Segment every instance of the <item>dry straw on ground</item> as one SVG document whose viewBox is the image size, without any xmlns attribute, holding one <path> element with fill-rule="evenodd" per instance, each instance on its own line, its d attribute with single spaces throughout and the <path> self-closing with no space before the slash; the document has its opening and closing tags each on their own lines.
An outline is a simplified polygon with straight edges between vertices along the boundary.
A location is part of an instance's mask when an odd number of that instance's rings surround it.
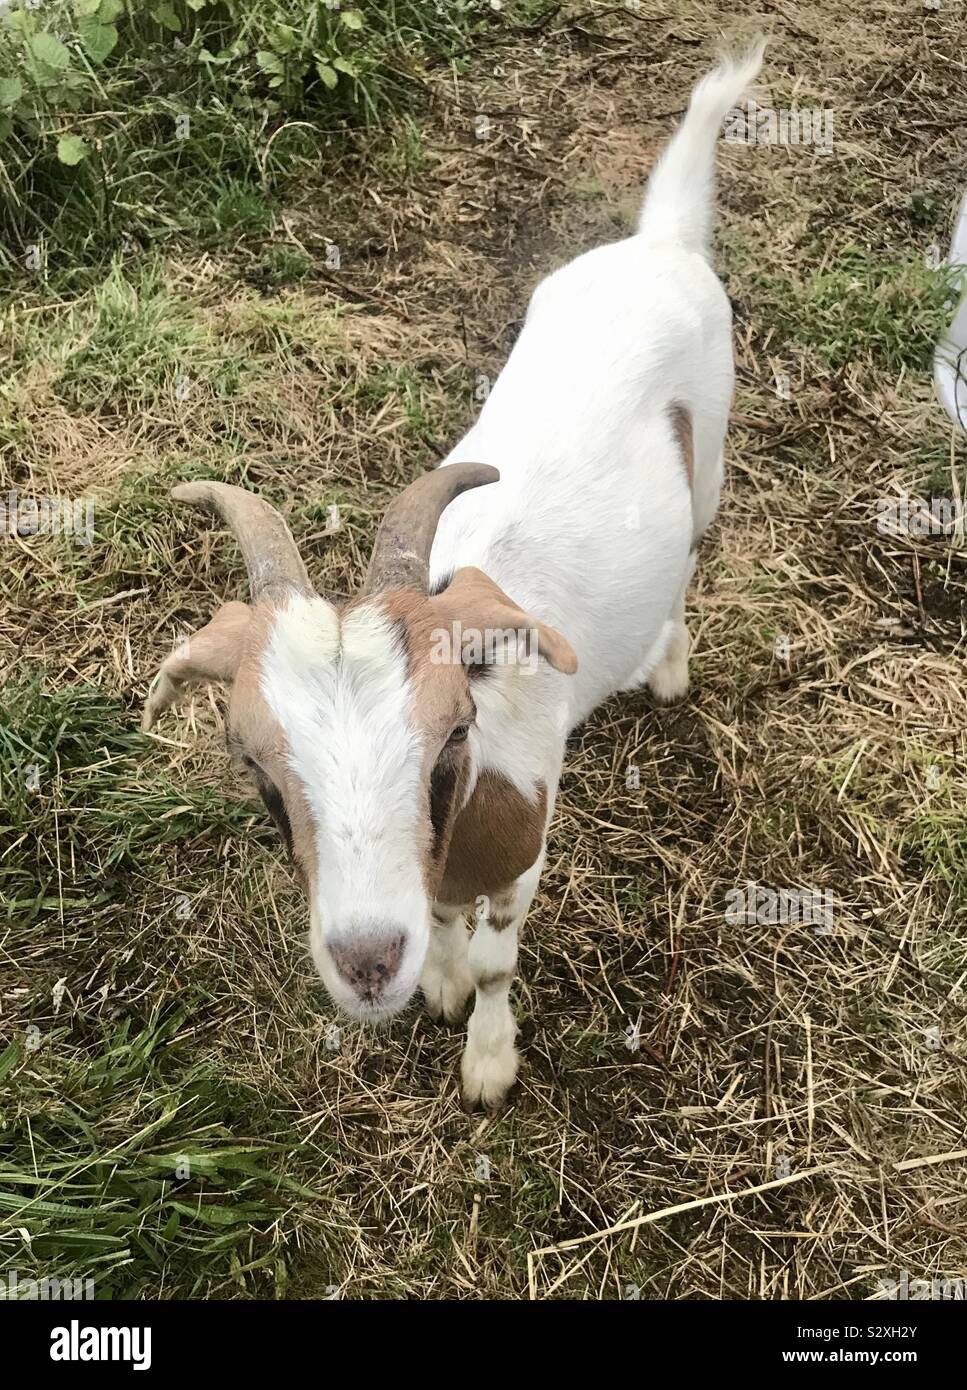
<svg viewBox="0 0 967 1390">
<path fill-rule="evenodd" d="M 304 955 L 302 908 L 282 863 L 237 830 L 216 830 L 170 845 L 167 874 L 131 878 L 125 912 L 86 924 L 54 913 L 7 972 L 2 1024 L 17 1020 L 16 982 L 68 978 L 68 1007 L 112 1017 L 204 988 L 184 1030 L 196 1054 L 268 1095 L 325 1198 L 280 1223 L 301 1294 L 338 1283 L 344 1296 L 407 1297 L 832 1299 L 873 1297 L 877 1278 L 967 1277 L 964 904 L 967 899 L 963 552 L 938 539 L 892 539 L 876 532 L 875 499 L 964 472 L 964 450 L 933 401 L 927 374 L 889 366 L 873 337 L 834 369 L 796 327 L 797 297 L 813 272 L 858 244 L 885 264 L 922 256 L 952 211 L 953 169 L 965 170 L 963 34 L 952 11 L 886 0 L 868 7 L 808 3 L 729 6 L 728 37 L 772 31 L 766 77 L 776 103 L 833 108 L 835 150 L 723 146 L 721 263 L 735 307 L 739 383 L 721 520 L 706 542 L 690 606 L 694 686 L 682 706 L 659 711 L 645 694 L 613 700 L 572 740 L 541 891 L 523 938 L 518 1005 L 525 1065 L 511 1108 L 494 1119 L 462 1114 L 455 1079 L 461 1039 L 412 1012 L 379 1036 L 344 1026 L 337 1051 L 325 1046 L 332 1015 Z M 122 521 L 103 562 L 113 584 L 101 606 L 76 607 L 74 576 L 33 544 L 15 556 L 2 659 L 45 668 L 52 683 L 94 682 L 135 708 L 169 643 L 241 581 L 232 545 L 192 517 L 173 518 L 152 478 L 212 459 L 286 504 L 320 587 L 347 593 L 359 575 L 375 518 L 392 491 L 441 454 L 473 416 L 475 383 L 500 369 L 538 276 L 575 253 L 627 230 L 645 173 L 693 82 L 721 45 L 725 21 L 707 3 L 560 11 L 519 38 L 481 51 L 469 77 L 433 74 L 433 109 L 407 162 L 378 141 L 324 184 L 293 197 L 273 236 L 321 265 L 327 241 L 341 245 L 341 269 L 267 295 L 246 257 L 180 255 L 167 266 L 166 290 L 191 315 L 200 388 L 182 405 L 166 389 L 136 413 L 58 403 L 40 360 L 22 389 L 23 448 L 5 464 L 23 491 L 91 489 L 109 510 L 129 474 L 155 502 L 129 558 Z M 222 760 L 218 700 L 202 692 L 143 752 L 144 764 L 243 798 Z M 730 925 L 725 894 L 748 881 L 826 889 L 837 902 L 832 934 L 801 925 Z M 241 390 L 222 396 L 205 375 L 210 354 L 238 361 Z M 910 216 L 913 190 L 937 203 L 931 228 Z M 239 1277 L 209 1292 L 241 1297 L 258 1287 Z M 341 505 L 342 528 L 333 533 L 321 501 Z M 173 892 L 188 894 L 191 913 L 172 920 Z M 775 374 L 790 376 L 789 400 L 777 396 Z"/>
</svg>

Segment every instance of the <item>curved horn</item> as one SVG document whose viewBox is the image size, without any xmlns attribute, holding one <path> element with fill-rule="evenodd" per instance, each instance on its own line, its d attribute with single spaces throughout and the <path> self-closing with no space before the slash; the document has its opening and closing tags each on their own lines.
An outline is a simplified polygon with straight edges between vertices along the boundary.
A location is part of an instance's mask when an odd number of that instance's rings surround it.
<svg viewBox="0 0 967 1390">
<path fill-rule="evenodd" d="M 499 481 L 500 474 L 496 468 L 481 463 L 461 463 L 439 467 L 421 476 L 408 486 L 387 508 L 377 533 L 362 594 L 370 594 L 390 588 L 411 588 L 423 593 L 428 591 L 430 551 L 440 518 L 447 505 L 467 489 Z"/>
<path fill-rule="evenodd" d="M 312 592 L 307 572 L 290 531 L 280 514 L 261 497 L 240 487 L 214 481 L 182 483 L 171 491 L 174 500 L 200 506 L 218 515 L 235 534 L 247 568 L 252 600 L 256 600 L 275 584 L 291 585 L 305 592 Z"/>
</svg>

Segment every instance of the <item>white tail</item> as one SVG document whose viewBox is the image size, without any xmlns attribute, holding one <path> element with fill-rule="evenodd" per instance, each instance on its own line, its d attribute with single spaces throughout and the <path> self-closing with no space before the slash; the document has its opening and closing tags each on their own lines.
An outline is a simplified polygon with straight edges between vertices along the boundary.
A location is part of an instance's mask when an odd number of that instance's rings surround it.
<svg viewBox="0 0 967 1390">
<path fill-rule="evenodd" d="M 639 234 L 656 241 L 671 241 L 704 254 L 709 253 L 714 207 L 714 183 L 716 150 L 719 133 L 725 115 L 738 101 L 760 71 L 766 41 L 762 38 L 745 57 L 737 60 L 727 59 L 702 79 L 693 90 L 685 118 L 650 176 L 638 228 Z"/>
</svg>

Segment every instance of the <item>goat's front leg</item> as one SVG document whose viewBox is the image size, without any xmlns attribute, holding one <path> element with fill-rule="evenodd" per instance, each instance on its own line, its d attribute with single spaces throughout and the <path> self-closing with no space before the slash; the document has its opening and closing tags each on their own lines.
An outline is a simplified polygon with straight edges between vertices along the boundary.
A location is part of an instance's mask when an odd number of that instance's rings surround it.
<svg viewBox="0 0 967 1390">
<path fill-rule="evenodd" d="M 466 926 L 466 909 L 437 902 L 433 907 L 429 945 L 421 979 L 421 987 L 429 1015 L 436 1020 L 442 1016 L 449 1023 L 454 1023 L 463 1017 L 468 999 L 473 991 L 474 983 L 468 964 L 468 951 L 469 941 Z"/>
<path fill-rule="evenodd" d="M 510 889 L 491 898 L 478 899 L 475 931 L 469 947 L 469 966 L 476 992 L 475 1005 L 468 1024 L 467 1041 L 462 1060 L 463 1098 L 468 1107 L 483 1106 L 492 1110 L 500 1105 L 516 1079 L 519 1060 L 515 1044 L 517 1023 L 508 998 L 516 969 L 519 930 L 535 893 L 543 862 L 543 852 L 536 864 L 516 881 Z"/>
</svg>

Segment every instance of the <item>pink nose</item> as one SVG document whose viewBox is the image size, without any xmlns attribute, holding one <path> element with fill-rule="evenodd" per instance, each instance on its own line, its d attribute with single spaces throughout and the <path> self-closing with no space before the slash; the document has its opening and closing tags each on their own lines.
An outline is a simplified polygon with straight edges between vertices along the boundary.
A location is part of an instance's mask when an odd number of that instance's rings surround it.
<svg viewBox="0 0 967 1390">
<path fill-rule="evenodd" d="M 403 956 L 406 940 L 404 932 L 371 932 L 366 934 L 348 936 L 331 942 L 329 948 L 338 973 L 364 1003 L 378 1003 L 387 985 L 392 981 L 398 970 Z"/>
</svg>

